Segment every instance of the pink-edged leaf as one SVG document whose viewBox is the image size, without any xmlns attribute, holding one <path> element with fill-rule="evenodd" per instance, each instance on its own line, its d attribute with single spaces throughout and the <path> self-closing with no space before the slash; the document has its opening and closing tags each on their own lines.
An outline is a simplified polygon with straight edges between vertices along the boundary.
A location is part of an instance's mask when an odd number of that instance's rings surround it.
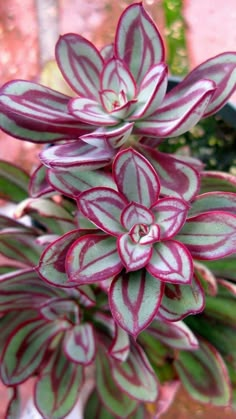
<svg viewBox="0 0 236 419">
<path fill-rule="evenodd" d="M 128 230 L 129 230 L 136 224 L 146 224 L 148 225 L 153 224 L 154 220 L 153 214 L 152 213 L 149 209 L 142 205 L 134 202 L 131 202 L 129 205 L 124 208 L 121 214 L 121 218 L 120 219 L 123 226 Z"/>
<path fill-rule="evenodd" d="M 55 168 L 56 169 L 50 169 L 48 173 L 48 178 L 51 185 L 58 191 L 63 194 L 73 198 L 77 196 L 82 192 L 93 187 L 97 187 L 102 185 L 109 188 L 116 189 L 116 185 L 112 178 L 111 174 L 101 170 L 96 170 L 82 171 L 78 168 L 74 167 L 67 171 Z"/>
<path fill-rule="evenodd" d="M 103 405 L 111 412 L 112 416 L 107 419 L 111 419 L 118 415 L 119 418 L 125 418 L 135 410 L 137 406 L 137 402 L 131 399 L 125 392 L 120 390 L 120 389 L 112 377 L 111 372 L 112 358 L 105 356 L 105 347 L 99 347 L 97 352 L 96 361 L 96 372 L 95 376 L 96 382 L 96 389 L 101 400 Z M 87 416 L 88 419 L 92 419 L 93 416 Z M 103 419 L 108 416 L 104 416 L 100 418 Z M 100 417 L 96 415 L 94 418 Z"/>
<path fill-rule="evenodd" d="M 199 188 L 199 172 L 190 165 L 181 160 L 176 156 L 170 155 L 172 154 L 162 153 L 147 146 L 140 144 L 139 143 L 138 148 L 150 162 L 158 174 L 160 180 L 161 188 L 161 194 L 165 196 L 169 196 L 183 199 L 186 201 L 191 201 L 195 197 L 198 192 Z"/>
<path fill-rule="evenodd" d="M 98 99 L 98 94 L 100 87 L 100 76 L 103 66 L 103 58 L 93 44 L 81 36 L 76 34 L 69 33 L 60 37 L 56 47 L 56 57 L 58 65 L 64 77 L 70 86 L 82 97 L 86 97 L 94 100 Z"/>
<path fill-rule="evenodd" d="M 73 323 L 79 323 L 80 319 L 79 307 L 77 303 L 73 300 L 66 296 L 64 296 L 60 298 L 52 298 L 45 303 L 40 306 L 40 313 L 45 320 L 53 321 L 55 320 L 62 319 L 66 321 L 69 329 Z M 74 297 L 76 296 L 76 292 L 74 292 Z"/>
<path fill-rule="evenodd" d="M 70 101 L 69 105 L 69 109 L 72 114 L 81 121 L 82 121 L 91 125 L 100 126 L 113 126 L 118 124 L 119 120 L 113 114 L 109 113 L 103 109 L 102 105 L 95 101 L 91 99 L 83 98 L 75 98 Z"/>
<path fill-rule="evenodd" d="M 55 191 L 54 190 L 53 188 L 48 182 L 47 176 L 48 172 L 44 165 L 40 164 L 35 170 L 31 176 L 30 181 L 29 190 L 30 196 L 34 198 L 45 197 L 50 196 L 50 194 Z"/>
<path fill-rule="evenodd" d="M 196 125 L 197 123 L 202 117 L 207 107 L 211 100 L 215 90 L 215 84 L 209 80 L 200 80 L 191 86 L 181 97 L 172 90 L 166 97 L 162 103 L 161 107 L 143 121 L 137 121 L 135 127 L 135 133 L 139 135 L 145 135 L 161 137 L 176 137 L 186 132 Z"/>
<path fill-rule="evenodd" d="M 115 359 L 119 361 L 124 362 L 126 361 L 130 351 L 130 343 L 129 336 L 125 330 L 119 327 L 117 323 L 115 323 L 115 335 L 113 339 L 112 344 L 109 349 L 109 355 L 111 356 Z"/>
<path fill-rule="evenodd" d="M 160 226 L 160 237 L 162 240 L 165 239 L 170 238 L 177 234 L 179 230 L 180 230 L 184 223 L 189 209 L 189 205 L 184 201 L 180 199 L 174 198 L 162 198 L 151 208 L 155 218 L 155 222 Z"/>
<path fill-rule="evenodd" d="M 152 243 L 141 244 L 136 240 L 138 233 L 132 231 L 132 232 L 124 234 L 119 237 L 117 241 L 117 246 L 120 258 L 122 262 L 125 267 L 127 272 L 131 271 L 135 271 L 141 269 L 146 266 L 150 259 L 152 255 Z"/>
<path fill-rule="evenodd" d="M 112 373 L 114 379 L 121 389 L 132 398 L 138 400 L 147 402 L 151 402 L 155 401 L 158 395 L 158 382 L 155 374 L 144 352 L 140 346 L 134 343 L 131 346 L 131 351 L 128 359 L 126 362 L 120 363 L 117 362 L 113 364 Z"/>
<path fill-rule="evenodd" d="M 204 264 L 194 261 L 194 272 L 196 276 L 201 282 L 202 285 L 207 295 L 216 296 L 218 292 L 218 281 L 212 271 L 205 266 Z"/>
<path fill-rule="evenodd" d="M 91 133 L 87 135 L 87 134 L 81 137 L 83 141 L 98 148 L 100 142 L 105 140 L 109 148 L 109 145 L 112 149 L 121 147 L 128 139 L 131 134 L 132 130 L 133 130 L 134 122 L 127 122 L 123 121 L 113 127 L 105 126 L 107 127 L 100 127 Z"/>
<path fill-rule="evenodd" d="M 6 342 L 3 352 L 1 364 L 1 378 L 5 385 L 10 385 L 10 386 L 21 383 L 34 374 L 35 370 L 41 365 L 47 349 L 53 337 L 64 330 L 64 326 L 63 322 L 56 324 L 46 322 L 45 320 L 33 319 L 34 320 L 29 320 L 23 323 L 11 333 Z"/>
<path fill-rule="evenodd" d="M 135 3 L 126 8 L 119 20 L 115 40 L 115 46 L 114 44 L 115 53 L 119 58 L 125 62 L 133 75 L 138 85 L 140 84 L 144 76 L 150 68 L 152 66 L 164 60 L 164 47 L 162 39 L 155 24 L 144 8 L 141 3 Z"/>
<path fill-rule="evenodd" d="M 42 304 L 49 300 L 62 296 L 62 291 L 48 286 L 45 282 L 41 281 L 34 269 L 22 269 L 1 275 L 0 280 L 0 292 L 1 296 L 0 303 L 0 312 L 8 312 L 11 310 L 27 310 L 37 308 Z"/>
<path fill-rule="evenodd" d="M 160 305 L 163 292 L 163 284 L 154 278 L 143 269 L 139 271 L 130 273 L 124 273 L 116 277 L 112 282 L 109 293 L 109 299 L 111 310 L 113 317 L 119 326 L 135 337 L 151 323 Z"/>
<path fill-rule="evenodd" d="M 236 52 L 226 52 L 209 59 L 194 69 L 181 83 L 181 90 L 185 90 L 199 79 L 204 78 L 210 79 L 216 83 L 216 90 L 207 108 L 204 113 L 204 116 L 207 117 L 213 114 L 219 110 L 227 101 L 235 89 L 236 65 Z"/>
<path fill-rule="evenodd" d="M 42 279 L 50 284 L 60 286 L 60 287 L 75 286 L 75 284 L 69 283 L 67 275 L 65 269 L 65 261 L 68 250 L 75 240 L 76 240 L 80 237 L 80 233 L 78 230 L 74 230 L 60 237 L 55 241 L 48 246 L 43 252 L 40 258 L 37 270 Z"/>
<path fill-rule="evenodd" d="M 134 201 L 149 208 L 153 204 L 157 201 L 159 195 L 160 187 L 159 179 L 156 172 L 147 159 L 132 148 L 129 148 L 118 153 L 113 163 L 113 175 L 116 183 L 119 190 L 128 200 L 130 202 Z"/>
<path fill-rule="evenodd" d="M 204 169 L 204 165 L 202 161 L 195 157 L 190 156 L 188 155 L 184 155 L 178 154 L 177 157 L 179 161 L 182 161 L 188 164 L 202 174 L 202 173 Z M 165 141 L 165 139 L 162 140 Z"/>
<path fill-rule="evenodd" d="M 129 119 L 135 120 L 145 118 L 155 112 L 161 103 L 165 95 L 168 81 L 167 74 L 167 66 L 163 63 L 153 65 L 144 77 L 141 83 L 138 95 L 137 96 L 137 106 L 134 105 L 135 110 L 130 115 Z"/>
<path fill-rule="evenodd" d="M 67 357 L 70 361 L 75 363 L 84 365 L 88 365 L 94 360 L 95 354 L 95 340 L 94 333 L 92 325 L 88 323 L 83 323 L 85 324 L 77 325 L 66 332 L 63 343 L 63 348 Z"/>
<path fill-rule="evenodd" d="M 0 253 L 8 258 L 22 263 L 28 266 L 35 266 L 38 262 L 41 250 L 40 246 L 36 242 L 36 238 L 35 234 L 31 231 L 27 231 L 24 227 L 22 229 L 18 228 L 10 228 L 1 230 L 0 235 Z"/>
<path fill-rule="evenodd" d="M 126 199 L 119 193 L 113 189 L 101 187 L 93 188 L 81 193 L 77 199 L 78 206 L 83 215 L 96 225 L 98 227 L 109 234 L 116 236 L 118 236 L 123 233 L 125 230 L 120 223 L 120 219 L 122 211 L 127 204 Z"/>
<path fill-rule="evenodd" d="M 66 270 L 69 277 L 69 280 L 80 285 L 92 283 L 106 279 L 108 279 L 117 274 L 122 270 L 123 266 L 117 251 L 116 240 L 115 238 L 105 235 L 89 234 L 75 241 L 68 251 L 66 259 Z"/>
<path fill-rule="evenodd" d="M 235 253 L 236 249 L 236 216 L 226 212 L 220 211 L 214 211 L 208 212 L 193 217 L 188 220 L 176 238 L 186 245 L 194 258 L 199 259 L 214 260 Z"/>
<path fill-rule="evenodd" d="M 227 368 L 222 358 L 212 345 L 204 341 L 200 341 L 200 347 L 198 350 L 191 352 L 187 352 L 183 351 L 179 353 L 178 359 L 176 359 L 174 364 L 182 383 L 190 395 L 195 399 L 203 403 L 211 403 L 217 406 L 228 406 L 231 398 L 231 387 L 229 378 Z"/>
<path fill-rule="evenodd" d="M 191 208 L 188 213 L 188 217 L 199 215 L 199 214 L 211 211 L 225 211 L 232 214 L 236 215 L 236 194 L 227 192 L 218 192 L 214 191 L 210 192 L 197 196 L 191 204 Z"/>
<path fill-rule="evenodd" d="M 24 140 L 41 143 L 50 142 L 65 139 L 70 139 L 87 133 L 91 128 L 80 122 L 68 112 L 68 105 L 70 97 L 49 88 L 30 82 L 20 80 L 16 80 L 3 86 L 0 91 L 1 95 L 0 100 L 0 126 L 4 131 L 13 136 Z"/>
<path fill-rule="evenodd" d="M 159 280 L 170 283 L 177 284 L 190 284 L 192 280 L 193 270 L 193 263 L 192 258 L 190 253 L 183 244 L 174 240 L 169 240 L 154 244 L 152 256 L 148 263 L 146 267 L 149 273 Z"/>
<path fill-rule="evenodd" d="M 201 184 L 200 193 L 204 193 L 208 192 L 217 191 L 232 192 L 236 193 L 236 176 L 233 175 L 229 173 L 227 173 L 216 171 L 205 171 L 205 170 L 201 172 Z"/>
<path fill-rule="evenodd" d="M 57 168 L 67 170 L 76 167 L 82 170 L 93 170 L 98 169 L 105 166 L 110 163 L 113 156 L 113 154 L 109 148 L 104 146 L 100 143 L 101 147 L 95 147 L 86 143 L 80 139 L 69 143 L 56 146 L 50 147 L 44 150 L 40 154 L 40 159 L 47 167 L 52 168 Z"/>
<path fill-rule="evenodd" d="M 64 355 L 60 345 L 58 345 L 58 350 L 54 349 L 53 355 L 46 366 L 46 367 L 40 375 L 36 383 L 34 390 L 34 402 L 43 418 L 60 419 L 67 417 L 77 401 L 84 382 L 84 371 L 81 366 L 72 362 Z"/>
<path fill-rule="evenodd" d="M 178 321 L 191 314 L 195 314 L 200 312 L 204 309 L 205 303 L 204 291 L 203 290 L 198 279 L 193 277 L 191 285 L 165 284 L 164 292 L 160 308 L 159 307 L 158 315 L 160 318 L 170 322 L 174 322 Z"/>
<path fill-rule="evenodd" d="M 19 202 L 24 199 L 27 198 L 28 194 L 29 175 L 21 168 L 9 162 L 0 159 L 0 199 L 2 199 L 13 202 Z M 1 112 L 0 114 L 0 120 L 1 118 Z"/>
<path fill-rule="evenodd" d="M 171 347 L 175 349 L 190 350 L 196 350 L 199 345 L 197 339 L 193 333 L 186 324 L 181 321 L 174 322 L 169 322 L 162 319 L 162 320 L 155 319 L 148 328 L 148 332 L 158 340 Z"/>
<path fill-rule="evenodd" d="M 124 61 L 113 57 L 105 63 L 101 76 L 101 91 L 108 90 L 114 91 L 118 96 L 122 91 L 127 101 L 133 99 L 136 95 L 136 84 L 134 79 L 132 75 L 125 64 Z M 106 110 L 108 110 L 108 112 L 114 110 L 116 106 Z"/>
</svg>

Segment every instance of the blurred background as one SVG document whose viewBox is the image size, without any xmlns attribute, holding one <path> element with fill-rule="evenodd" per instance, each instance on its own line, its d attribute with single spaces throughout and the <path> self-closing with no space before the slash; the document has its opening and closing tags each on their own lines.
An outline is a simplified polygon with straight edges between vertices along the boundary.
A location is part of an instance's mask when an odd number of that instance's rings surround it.
<svg viewBox="0 0 236 419">
<path fill-rule="evenodd" d="M 69 88 L 62 79 L 54 60 L 54 48 L 59 35 L 69 32 L 79 33 L 92 41 L 99 47 L 112 41 L 119 16 L 126 6 L 136 1 L 126 0 L 0 0 L 0 86 L 13 79 L 32 80 L 65 92 L 69 92 Z M 225 51 L 232 51 L 236 49 L 236 0 L 143 0 L 143 4 L 152 16 L 164 38 L 171 75 L 182 77 L 190 70 L 208 58 Z M 206 168 L 228 171 L 236 175 L 236 137 L 235 133 L 236 115 L 235 110 L 235 124 L 229 124 L 219 116 L 206 119 L 185 136 L 167 141 L 161 146 L 164 151 L 198 156 L 203 160 Z M 180 389 L 176 401 L 167 414 L 163 415 L 163 419 L 215 418 L 236 418 L 229 408 L 221 409 L 209 407 L 204 408 L 200 405 L 190 400 L 184 391 Z M 37 164 L 40 146 L 32 143 L 25 143 L 10 137 L 0 131 L 0 159 L 11 161 L 29 171 Z M 4 418 L 4 400 L 6 396 L 6 389 L 0 385 L 0 419 Z M 30 392 L 30 385 L 22 385 L 25 398 Z M 236 103 L 236 95 L 234 95 L 231 102 Z"/>
</svg>

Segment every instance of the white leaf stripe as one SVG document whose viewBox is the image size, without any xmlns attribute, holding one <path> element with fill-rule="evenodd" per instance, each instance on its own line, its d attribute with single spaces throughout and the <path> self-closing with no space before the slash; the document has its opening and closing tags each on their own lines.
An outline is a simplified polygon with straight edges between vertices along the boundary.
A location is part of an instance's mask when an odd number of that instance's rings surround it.
<svg viewBox="0 0 236 419">
<path fill-rule="evenodd" d="M 144 75 L 150 68 L 154 64 L 156 64 L 164 60 L 164 48 L 162 39 L 154 23 L 141 4 L 136 3 L 127 7 L 123 14 L 122 14 L 118 23 L 114 46 L 115 52 L 119 58 L 125 61 L 138 84 L 140 83 Z"/>
<path fill-rule="evenodd" d="M 173 240 L 169 240 L 161 243 L 154 244 L 152 256 L 146 267 L 147 271 L 156 278 L 165 282 L 172 283 L 181 284 L 187 284 L 191 283 L 193 271 L 193 265 L 192 258 L 190 253 L 183 244 Z"/>
<path fill-rule="evenodd" d="M 163 285 L 144 270 L 139 271 L 127 274 L 122 274 L 117 277 L 113 281 L 110 288 L 109 297 L 110 305 L 112 312 L 114 318 L 123 329 L 135 336 L 148 326 L 148 325 L 152 320 L 156 313 L 160 304 L 163 290 Z"/>
<path fill-rule="evenodd" d="M 57 62 L 63 75 L 71 87 L 81 96 L 90 98 L 95 100 L 98 99 L 98 95 L 100 84 L 100 75 L 103 65 L 103 59 L 99 52 L 91 42 L 79 35 L 71 34 L 67 34 L 60 37 L 56 47 L 56 54 Z"/>
<path fill-rule="evenodd" d="M 117 274 L 122 270 L 123 266 L 117 251 L 115 239 L 108 236 L 89 234 L 90 235 L 83 236 L 72 245 L 67 254 L 66 263 L 66 270 L 70 281 L 80 284 L 92 283 L 110 278 Z"/>
<path fill-rule="evenodd" d="M 97 226 L 106 232 L 112 235 L 118 236 L 125 231 L 120 223 L 120 219 L 123 208 L 127 205 L 126 201 L 119 193 L 114 190 L 107 188 L 98 187 L 96 188 L 92 188 L 80 194 L 77 201 L 79 208 L 85 217 L 86 217 Z"/>
<path fill-rule="evenodd" d="M 129 202 L 133 201 L 143 205 L 148 208 L 157 201 L 159 195 L 160 185 L 157 173 L 145 157 L 130 148 L 120 152 L 118 156 L 114 159 L 113 166 L 113 175 L 119 190 L 127 198 Z"/>
<path fill-rule="evenodd" d="M 236 239 L 236 216 L 226 212 L 220 211 L 213 211 L 198 215 L 187 220 L 184 226 L 176 238 L 185 244 L 195 258 L 200 259 L 208 259 L 208 260 L 220 258 L 235 253 Z"/>
</svg>

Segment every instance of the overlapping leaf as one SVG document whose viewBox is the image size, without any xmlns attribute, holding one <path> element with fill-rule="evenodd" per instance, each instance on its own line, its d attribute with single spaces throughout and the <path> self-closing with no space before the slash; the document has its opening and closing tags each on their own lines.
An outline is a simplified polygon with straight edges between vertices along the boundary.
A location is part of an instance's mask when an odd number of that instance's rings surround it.
<svg viewBox="0 0 236 419">
<path fill-rule="evenodd" d="M 129 333 L 136 337 L 141 331 L 147 327 L 154 317 L 160 305 L 163 292 L 163 284 L 154 278 L 143 269 L 139 271 L 120 275 L 112 282 L 109 293 L 110 305 L 113 317 L 120 326 Z"/>
</svg>

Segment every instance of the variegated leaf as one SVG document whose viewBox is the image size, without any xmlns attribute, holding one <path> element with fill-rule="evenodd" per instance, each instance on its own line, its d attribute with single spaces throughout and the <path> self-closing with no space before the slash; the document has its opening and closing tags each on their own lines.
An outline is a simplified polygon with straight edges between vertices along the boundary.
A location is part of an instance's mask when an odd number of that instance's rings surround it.
<svg viewBox="0 0 236 419">
<path fill-rule="evenodd" d="M 114 47 L 116 55 L 125 62 L 133 75 L 138 85 L 140 84 L 144 76 L 152 66 L 164 60 L 164 47 L 162 39 L 152 19 L 147 13 L 141 3 L 135 3 L 126 8 L 120 18 L 117 29 Z"/>
<path fill-rule="evenodd" d="M 141 269 L 147 265 L 152 255 L 152 243 L 141 244 L 133 238 L 139 234 L 134 232 L 130 233 L 124 234 L 119 237 L 117 241 L 117 247 L 120 258 L 125 267 L 127 272 L 131 271 L 135 271 Z"/>
<path fill-rule="evenodd" d="M 118 362 L 113 363 L 112 373 L 114 380 L 124 392 L 134 399 L 147 402 L 151 402 L 155 401 L 158 395 L 158 382 L 155 374 L 144 352 L 140 346 L 134 343 L 133 343 L 131 347 L 131 351 L 129 357 L 127 361 L 122 363 Z"/>
<path fill-rule="evenodd" d="M 13 202 L 19 202 L 24 199 L 28 197 L 28 191 L 29 175 L 21 168 L 12 164 L 12 163 L 0 160 L 0 198 Z M 1 115 L 0 118 L 1 120 Z"/>
<path fill-rule="evenodd" d="M 74 282 L 74 284 L 82 285 L 104 280 L 112 277 L 117 274 L 122 270 L 123 266 L 117 251 L 116 242 L 115 238 L 104 235 L 89 234 L 78 239 L 70 248 L 67 254 L 66 261 L 66 270 L 70 281 Z"/>
<path fill-rule="evenodd" d="M 122 121 L 121 123 L 117 123 L 117 125 L 113 127 L 105 126 L 100 127 L 91 133 L 82 136 L 81 139 L 85 142 L 96 147 L 100 147 L 99 145 L 101 141 L 105 141 L 107 145 L 111 147 L 115 154 L 114 149 L 121 147 L 128 139 L 131 134 L 133 128 L 134 122 L 126 122 Z"/>
<path fill-rule="evenodd" d="M 43 163 L 48 167 L 54 169 L 66 170 L 68 173 L 68 168 L 73 170 L 75 168 L 82 170 L 93 170 L 98 169 L 107 165 L 110 163 L 113 156 L 113 153 L 108 148 L 99 147 L 95 147 L 86 143 L 80 139 L 70 142 L 66 144 L 59 145 L 47 148 L 40 153 L 40 158 Z"/>
<path fill-rule="evenodd" d="M 165 284 L 165 288 L 160 308 L 159 307 L 158 316 L 162 319 L 172 322 L 173 321 L 175 322 L 180 320 L 190 314 L 195 314 L 200 312 L 204 309 L 205 301 L 204 292 L 198 280 L 193 277 L 191 285 Z"/>
<path fill-rule="evenodd" d="M 147 327 L 153 319 L 160 305 L 163 292 L 163 285 L 149 274 L 144 269 L 139 271 L 131 273 L 124 273 L 116 277 L 112 283 L 109 292 L 109 299 L 111 310 L 113 317 L 120 327 L 121 327 L 129 333 L 136 337 L 139 333 Z"/>
<path fill-rule="evenodd" d="M 129 202 L 136 202 L 149 208 L 153 204 L 157 201 L 160 189 L 160 185 L 157 173 L 146 158 L 133 149 L 129 148 L 120 152 L 119 152 L 114 161 L 113 166 L 113 175 L 119 191 L 127 198 Z"/>
<path fill-rule="evenodd" d="M 118 95 L 123 92 L 125 96 L 125 102 L 133 99 L 136 95 L 136 84 L 134 79 L 132 75 L 126 66 L 123 60 L 118 59 L 113 57 L 105 63 L 101 76 L 101 91 L 106 91 L 110 90 Z M 116 107 L 112 106 L 114 107 L 106 109 L 109 112 L 114 111 Z M 122 106 L 122 100 L 121 103 L 116 105 L 117 107 Z"/>
<path fill-rule="evenodd" d="M 221 211 L 214 211 L 208 212 L 193 217 L 188 220 L 176 238 L 186 245 L 186 246 L 190 251 L 193 257 L 197 259 L 206 259 L 210 260 L 224 257 L 231 254 L 235 253 L 236 249 L 236 215 Z"/>
<path fill-rule="evenodd" d="M 138 150 L 147 158 L 154 168 L 158 174 L 160 180 L 161 186 L 161 195 L 174 197 L 183 199 L 186 201 L 190 201 L 197 195 L 199 188 L 199 175 L 198 171 L 194 169 L 191 165 L 181 160 L 176 156 L 169 154 L 160 152 L 142 144 L 138 144 Z"/>
<path fill-rule="evenodd" d="M 193 270 L 193 264 L 191 255 L 183 244 L 174 240 L 167 240 L 162 242 L 154 244 L 153 248 L 153 252 L 151 257 L 146 267 L 147 271 L 157 279 L 168 283 L 179 284 L 190 284 L 192 280 Z"/>
<path fill-rule="evenodd" d="M 190 350 L 196 350 L 198 347 L 198 340 L 188 326 L 185 325 L 182 321 L 178 321 L 173 323 L 168 322 L 162 319 L 162 320 L 155 319 L 148 328 L 148 333 L 149 333 L 165 344 L 175 349 Z"/>
<path fill-rule="evenodd" d="M 116 186 L 110 174 L 101 170 L 96 170 L 82 171 L 78 168 L 74 167 L 67 171 L 58 169 L 59 168 L 50 169 L 48 173 L 48 178 L 50 183 L 55 189 L 61 193 L 73 198 L 77 196 L 82 192 L 93 187 L 97 187 L 102 185 L 116 190 Z"/>
<path fill-rule="evenodd" d="M 115 359 L 122 362 L 126 361 L 129 354 L 130 349 L 130 345 L 129 336 L 126 331 L 125 331 L 121 328 L 115 323 L 115 335 L 113 339 L 112 344 L 109 349 L 109 355 L 110 355 Z"/>
<path fill-rule="evenodd" d="M 93 328 L 91 324 L 87 323 L 84 323 L 80 325 L 76 325 L 72 328 L 66 332 L 63 343 L 63 348 L 66 355 L 68 359 L 72 362 L 86 366 L 90 364 L 94 360 L 95 354 L 95 340 Z"/>
<path fill-rule="evenodd" d="M 188 89 L 196 80 L 203 79 L 207 79 L 211 80 L 215 82 L 217 87 L 213 97 L 210 103 L 204 113 L 205 117 L 213 114 L 217 112 L 227 101 L 235 89 L 236 65 L 236 52 L 225 52 L 207 60 L 194 69 L 181 83 L 181 86 L 179 90 L 179 94 L 182 95 L 184 90 Z"/>
<path fill-rule="evenodd" d="M 136 400 L 132 400 L 125 392 L 120 390 L 116 383 L 111 374 L 111 358 L 104 355 L 105 348 L 102 347 L 101 346 L 97 352 L 96 361 L 96 383 L 97 391 L 103 403 L 107 409 L 113 413 L 113 418 L 115 414 L 120 418 L 125 418 L 134 411 L 137 405 Z"/>
<path fill-rule="evenodd" d="M 191 352 L 180 352 L 177 360 L 175 360 L 175 367 L 181 380 L 181 381 L 186 389 L 193 398 L 203 403 L 211 403 L 217 406 L 226 406 L 229 404 L 231 396 L 231 391 L 228 373 L 224 362 L 220 355 L 213 346 L 206 342 L 200 341 L 200 347 L 198 350 Z"/>
<path fill-rule="evenodd" d="M 137 121 L 135 127 L 135 133 L 139 135 L 146 135 L 155 137 L 176 137 L 186 132 L 196 125 L 203 115 L 213 96 L 215 89 L 215 83 L 209 80 L 200 80 L 190 86 L 188 90 L 182 95 L 180 97 L 175 93 L 174 89 L 168 94 L 166 96 L 161 106 L 151 115 L 144 120 Z"/>
<path fill-rule="evenodd" d="M 2 380 L 5 384 L 10 386 L 21 383 L 34 374 L 35 370 L 41 365 L 47 349 L 53 337 L 64 330 L 64 326 L 63 321 L 56 325 L 56 324 L 46 322 L 45 320 L 33 319 L 34 320 L 29 320 L 21 324 L 7 339 L 3 352 L 0 372 Z"/>
<path fill-rule="evenodd" d="M 44 165 L 39 165 L 36 169 L 31 176 L 30 180 L 29 191 L 31 197 L 36 198 L 43 197 L 48 197 L 54 190 L 52 186 L 48 183 L 48 177 L 47 179 L 48 171 Z"/>
<path fill-rule="evenodd" d="M 76 138 L 91 131 L 91 128 L 80 122 L 70 114 L 67 108 L 70 97 L 44 86 L 35 83 L 19 80 L 5 84 L 0 91 L 1 95 L 0 100 L 0 126 L 4 131 L 13 136 L 24 140 L 41 143 L 51 143 L 59 140 Z"/>
<path fill-rule="evenodd" d="M 205 171 L 205 170 L 201 172 L 201 185 L 200 192 L 198 193 L 203 193 L 215 191 L 233 192 L 236 193 L 236 176 L 233 175 L 229 173 L 227 173 L 216 171 Z"/>
<path fill-rule="evenodd" d="M 64 355 L 60 345 L 58 350 L 54 350 L 53 356 L 46 367 L 46 368 L 40 376 L 36 383 L 34 391 L 34 400 L 38 410 L 41 414 L 43 418 L 58 419 L 63 419 L 69 414 L 78 399 L 82 387 L 84 383 L 84 372 L 82 367 L 72 362 Z"/>
<path fill-rule="evenodd" d="M 76 324 L 80 322 L 80 316 L 79 307 L 76 301 L 70 298 L 66 295 L 62 296 L 64 297 L 58 298 L 52 298 L 41 305 L 39 311 L 42 316 L 45 320 L 53 321 L 58 319 L 62 319 L 66 321 L 68 325 L 68 328 L 70 328 L 72 324 Z M 71 295 L 76 298 L 76 291 Z"/>
<path fill-rule="evenodd" d="M 91 99 L 83 98 L 79 97 L 71 100 L 69 104 L 69 109 L 72 114 L 81 121 L 88 124 L 96 126 L 116 126 L 119 122 L 119 117 L 116 118 L 112 113 L 108 113 L 98 102 Z"/>
<path fill-rule="evenodd" d="M 153 214 L 152 213 L 149 209 L 142 205 L 134 202 L 132 202 L 126 206 L 123 210 L 120 217 L 120 220 L 125 229 L 129 230 L 136 224 L 146 224 L 148 225 L 153 224 L 154 220 Z"/>
<path fill-rule="evenodd" d="M 56 57 L 58 65 L 64 77 L 72 88 L 80 96 L 90 98 L 95 100 L 98 99 L 98 94 L 100 87 L 100 74 L 103 67 L 103 59 L 98 51 L 93 44 L 81 36 L 76 34 L 67 34 L 60 37 L 56 47 Z"/>
<path fill-rule="evenodd" d="M 87 218 L 103 231 L 114 236 L 118 236 L 123 233 L 125 230 L 120 223 L 120 219 L 122 211 L 127 204 L 126 199 L 119 193 L 113 189 L 101 187 L 92 188 L 80 194 L 77 200 L 78 206 L 83 215 Z"/>
<path fill-rule="evenodd" d="M 155 218 L 155 222 L 160 226 L 160 239 L 167 239 L 171 238 L 179 232 L 184 223 L 189 209 L 189 205 L 184 201 L 180 199 L 174 198 L 162 198 L 151 208 Z"/>
<path fill-rule="evenodd" d="M 1 253 L 8 258 L 22 263 L 27 266 L 35 266 L 38 262 L 40 256 L 41 250 L 40 246 L 36 242 L 36 237 L 30 230 L 28 231 L 23 227 L 22 229 L 16 228 L 11 228 L 0 231 L 0 253 Z"/>
<path fill-rule="evenodd" d="M 145 75 L 141 83 L 139 92 L 137 96 L 137 105 L 133 104 L 134 110 L 129 117 L 129 120 L 137 120 L 143 118 L 145 118 L 150 115 L 158 108 L 162 101 L 165 95 L 168 81 L 167 74 L 168 72 L 166 64 L 162 63 L 152 66 L 150 69 Z"/>
<path fill-rule="evenodd" d="M 74 230 L 60 237 L 55 241 L 48 246 L 43 252 L 40 258 L 37 270 L 42 279 L 50 284 L 60 286 L 60 287 L 75 286 L 75 284 L 71 284 L 68 280 L 65 268 L 65 261 L 68 250 L 74 241 L 80 237 L 80 233 L 78 230 Z"/>
<path fill-rule="evenodd" d="M 54 299 L 56 297 L 62 297 L 62 291 L 56 288 L 53 288 L 49 286 L 39 278 L 34 268 L 30 269 L 22 269 L 1 275 L 0 280 L 0 312 L 7 312 L 11 310 L 20 310 L 22 309 L 27 310 L 37 308 L 48 300 Z"/>
<path fill-rule="evenodd" d="M 232 214 L 236 215 L 236 193 L 222 192 L 214 191 L 212 192 L 205 193 L 196 197 L 194 201 L 191 203 L 191 207 L 188 213 L 188 217 L 199 215 L 199 214 L 211 211 L 225 211 Z"/>
</svg>

